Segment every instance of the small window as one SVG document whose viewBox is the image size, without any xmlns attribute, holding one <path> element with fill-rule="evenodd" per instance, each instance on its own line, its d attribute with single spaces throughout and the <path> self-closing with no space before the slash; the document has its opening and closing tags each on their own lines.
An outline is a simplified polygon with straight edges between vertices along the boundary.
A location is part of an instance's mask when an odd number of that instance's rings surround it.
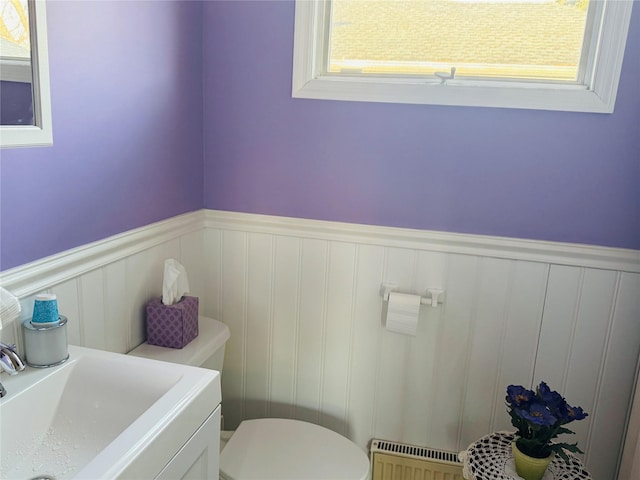
<svg viewBox="0 0 640 480">
<path fill-rule="evenodd" d="M 293 97 L 303 98 L 542 109 L 609 113 L 613 111 L 632 6 L 632 0 L 417 0 L 395 1 L 335 0 L 297 0 L 294 48 Z"/>
<path fill-rule="evenodd" d="M 14 1 L 0 0 L 0 67 L 0 80 L 7 81 L 31 82 L 30 45 L 30 39 L 29 22 L 27 0 Z"/>
<path fill-rule="evenodd" d="M 0 0 L 0 148 L 30 146 L 52 145 L 52 122 L 49 81 L 46 10 L 46 0 Z"/>
<path fill-rule="evenodd" d="M 0 125 L 33 125 L 32 77 L 30 43 L 29 21 L 27 0 L 14 1 L 0 0 L 0 106 Z"/>
</svg>

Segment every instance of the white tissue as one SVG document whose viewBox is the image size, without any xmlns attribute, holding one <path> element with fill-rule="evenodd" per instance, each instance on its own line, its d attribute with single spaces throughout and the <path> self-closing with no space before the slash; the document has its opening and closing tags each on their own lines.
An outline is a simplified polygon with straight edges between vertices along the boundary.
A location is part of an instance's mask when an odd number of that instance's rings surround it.
<svg viewBox="0 0 640 480">
<path fill-rule="evenodd" d="M 421 297 L 417 295 L 404 294 L 404 293 L 391 292 L 389 296 L 386 323 L 386 330 L 392 332 L 415 336 L 417 332 L 417 328 L 420 310 Z"/>
<path fill-rule="evenodd" d="M 166 259 L 164 265 L 163 292 L 162 303 L 166 305 L 171 305 L 177 303 L 181 299 L 183 295 L 189 291 L 189 286 L 187 274 L 185 268 L 176 259 Z"/>
<path fill-rule="evenodd" d="M 18 298 L 13 295 L 8 291 L 0 286 L 0 331 L 2 328 L 2 321 L 11 321 L 18 317 L 21 310 L 21 306 Z"/>
</svg>

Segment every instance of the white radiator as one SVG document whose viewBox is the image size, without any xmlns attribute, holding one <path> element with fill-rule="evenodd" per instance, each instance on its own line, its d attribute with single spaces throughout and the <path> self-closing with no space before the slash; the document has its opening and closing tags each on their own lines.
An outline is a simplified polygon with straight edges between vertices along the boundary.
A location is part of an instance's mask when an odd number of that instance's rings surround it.
<svg viewBox="0 0 640 480">
<path fill-rule="evenodd" d="M 372 476 L 372 480 L 463 480 L 461 463 L 458 459 L 457 453 L 450 452 L 382 440 L 373 439 L 371 445 L 370 452 Z"/>
</svg>

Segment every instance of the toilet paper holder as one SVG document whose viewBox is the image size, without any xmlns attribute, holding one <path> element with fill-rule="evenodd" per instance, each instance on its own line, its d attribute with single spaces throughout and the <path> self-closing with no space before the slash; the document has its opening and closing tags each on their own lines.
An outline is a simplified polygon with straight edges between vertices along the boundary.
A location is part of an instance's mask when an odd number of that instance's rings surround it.
<svg viewBox="0 0 640 480">
<path fill-rule="evenodd" d="M 427 296 L 421 296 L 420 303 L 423 305 L 429 305 L 435 308 L 436 307 L 443 304 L 443 301 L 439 299 L 441 295 L 444 294 L 444 290 L 439 288 L 427 288 Z M 389 300 L 390 293 L 396 291 L 396 285 L 392 284 L 386 284 L 386 283 L 382 285 L 381 294 L 385 302 Z"/>
</svg>

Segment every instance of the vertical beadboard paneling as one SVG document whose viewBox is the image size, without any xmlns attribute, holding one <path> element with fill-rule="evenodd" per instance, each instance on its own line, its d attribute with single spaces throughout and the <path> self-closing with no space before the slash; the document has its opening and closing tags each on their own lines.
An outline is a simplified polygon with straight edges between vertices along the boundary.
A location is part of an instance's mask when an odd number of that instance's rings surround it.
<svg viewBox="0 0 640 480">
<path fill-rule="evenodd" d="M 77 345 L 84 345 L 84 330 L 81 316 L 80 318 L 78 292 L 78 280 L 74 279 L 62 283 L 52 287 L 51 292 L 57 295 L 59 311 L 62 315 L 66 316 L 68 320 L 67 327 L 68 342 Z"/>
<path fill-rule="evenodd" d="M 583 281 L 584 269 L 572 267 L 552 265 L 550 269 L 538 350 L 535 367 L 534 385 L 543 380 L 555 390 L 564 392 L 571 345 L 578 319 L 579 309 L 579 301 Z"/>
<path fill-rule="evenodd" d="M 127 297 L 126 286 L 126 264 L 125 260 L 119 260 L 104 267 L 104 307 L 105 329 L 105 346 L 106 350 L 120 353 L 126 353 L 129 349 L 128 340 L 129 336 L 128 332 L 129 328 L 127 321 L 127 307 L 125 301 Z"/>
<path fill-rule="evenodd" d="M 571 344 L 569 360 L 567 367 L 566 385 L 563 392 L 569 401 L 581 406 L 588 412 L 593 412 L 599 381 L 599 373 L 604 360 L 605 347 L 614 305 L 615 293 L 617 286 L 617 272 L 587 269 L 584 273 L 579 304 L 579 312 Z M 580 444 L 583 450 L 589 445 L 589 437 L 593 436 L 595 441 L 599 441 L 599 435 L 597 431 L 591 431 L 591 416 L 584 420 L 571 425 L 570 429 L 576 433 L 576 438 L 581 439 Z"/>
<path fill-rule="evenodd" d="M 468 351 L 470 340 L 470 328 L 475 309 L 477 292 L 479 261 L 477 257 L 461 255 L 450 255 L 448 263 L 446 289 L 447 295 L 439 327 L 434 380 L 431 393 L 432 408 L 428 434 L 430 446 L 437 448 L 454 451 L 459 448 L 460 420 L 463 408 Z"/>
<path fill-rule="evenodd" d="M 306 239 L 302 241 L 301 262 L 301 270 L 298 321 L 295 404 L 295 418 L 316 423 L 320 423 L 320 402 L 322 393 L 323 363 L 323 345 L 326 326 L 326 295 L 328 242 L 314 239 Z"/>
<path fill-rule="evenodd" d="M 506 386 L 513 383 L 528 385 L 533 375 L 533 365 L 537 344 L 547 276 L 545 266 L 536 263 L 494 259 L 483 259 L 477 294 L 477 306 L 474 316 L 473 335 L 471 343 L 466 380 L 464 413 L 462 417 L 460 448 L 464 448 L 487 432 L 511 428 L 504 404 Z"/>
<path fill-rule="evenodd" d="M 162 296 L 164 273 L 164 266 L 165 260 L 173 258 L 185 266 L 190 285 L 197 275 L 192 275 L 193 272 L 185 265 L 181 255 L 181 239 L 176 238 L 151 248 L 144 253 L 147 253 L 145 260 L 147 267 L 147 275 L 145 280 L 147 295 L 149 299 Z M 145 313 L 143 308 L 143 318 Z"/>
<path fill-rule="evenodd" d="M 406 387 L 406 408 L 411 411 L 411 415 L 405 415 L 405 422 L 404 429 L 406 442 L 419 445 L 427 445 L 431 444 L 428 434 L 429 429 L 430 413 L 433 409 L 431 392 L 434 378 L 436 374 L 435 365 L 436 360 L 435 355 L 442 318 L 442 307 L 435 308 L 425 305 L 421 307 L 421 312 L 416 339 L 410 342 L 408 354 L 408 363 L 413 371 L 419 371 L 419 375 L 412 375 Z M 422 295 L 426 293 L 426 288 L 438 288 L 443 289 L 446 283 L 447 253 L 418 251 L 414 290 Z M 442 295 L 440 300 L 446 302 L 446 295 Z"/>
<path fill-rule="evenodd" d="M 144 314 L 143 307 L 149 299 L 150 295 L 145 284 L 145 280 L 148 275 L 148 252 L 144 252 L 133 255 L 126 259 L 126 266 L 127 316 L 129 327 L 128 349 L 131 349 L 143 342 L 146 336 L 143 319 Z"/>
<path fill-rule="evenodd" d="M 222 289 L 223 279 L 222 262 L 223 256 L 221 252 L 222 246 L 222 231 L 215 229 L 205 229 L 203 236 L 203 242 L 202 263 L 204 264 L 202 289 L 204 293 L 199 299 L 202 313 L 216 319 L 223 320 L 222 311 Z"/>
<path fill-rule="evenodd" d="M 383 330 L 380 343 L 379 357 L 374 434 L 380 438 L 400 438 L 404 437 L 408 409 L 406 403 L 409 399 L 407 395 L 408 385 L 411 380 L 409 376 L 410 368 L 408 355 L 410 344 L 417 338 Z M 389 248 L 386 253 L 385 276 L 385 283 L 395 284 L 398 291 L 410 292 L 414 290 L 414 285 L 417 263 L 417 254 L 414 250 L 394 248 Z M 385 312 L 389 305 L 385 303 L 382 308 Z"/>
<path fill-rule="evenodd" d="M 348 389 L 348 412 L 347 416 L 348 434 L 363 449 L 374 435 L 373 422 L 375 415 L 377 375 L 380 366 L 379 345 L 382 334 L 381 311 L 383 303 L 380 294 L 380 288 L 383 280 L 385 249 L 379 246 L 357 245 L 355 252 L 355 264 L 356 272 L 355 285 L 353 337 L 351 361 L 351 379 Z"/>
<path fill-rule="evenodd" d="M 529 385 L 534 374 L 534 369 L 549 270 L 548 265 L 539 263 L 516 261 L 510 283 L 507 314 L 508 320 L 501 334 L 499 365 L 492 415 L 492 423 L 488 431 L 513 430 L 504 403 L 507 386 L 512 384 L 521 385 Z M 464 437 L 463 442 L 470 438 Z"/>
<path fill-rule="evenodd" d="M 250 234 L 248 240 L 248 257 L 249 273 L 248 282 L 246 336 L 244 391 L 245 391 L 245 409 L 244 418 L 264 418 L 267 413 L 267 403 L 270 378 L 270 350 L 271 346 L 268 340 L 270 338 L 271 322 L 273 277 L 273 257 L 272 248 L 273 236 L 261 234 Z"/>
<path fill-rule="evenodd" d="M 226 346 L 225 359 L 225 374 L 222 379 L 222 388 L 224 392 L 223 411 L 225 418 L 225 428 L 236 428 L 244 414 L 246 362 L 247 307 L 247 278 L 251 267 L 247 264 L 248 234 L 232 231 L 224 231 L 222 237 L 222 258 L 221 265 L 223 276 L 221 313 L 225 323 L 229 326 L 231 336 Z"/>
<path fill-rule="evenodd" d="M 201 231 L 196 231 L 185 235 L 178 239 L 179 245 L 175 246 L 178 252 L 176 257 L 185 268 L 187 272 L 190 286 L 190 295 L 199 297 L 199 311 L 204 311 L 205 305 L 200 305 L 209 292 L 205 287 L 205 263 L 203 260 L 203 239 L 204 233 Z"/>
<path fill-rule="evenodd" d="M 78 278 L 79 305 L 79 315 L 83 323 L 83 345 L 88 347 L 102 350 L 106 349 L 106 330 L 104 296 L 103 269 L 98 269 L 83 275 Z"/>
<path fill-rule="evenodd" d="M 611 449 L 611 444 L 619 448 L 623 426 L 618 429 L 617 438 L 608 438 L 609 442 L 605 441 L 609 427 L 596 421 L 604 411 L 610 408 L 609 403 L 616 397 L 622 393 L 624 385 L 632 383 L 636 361 L 622 365 L 614 360 L 616 370 L 609 369 L 612 348 L 616 351 L 622 347 L 621 330 L 636 340 L 633 359 L 637 358 L 639 332 L 630 328 L 630 317 L 624 315 L 619 323 L 615 323 L 615 301 L 618 284 L 618 273 L 602 270 L 552 266 L 550 276 L 535 374 L 535 384 L 542 380 L 547 381 L 551 387 L 560 391 L 573 404 L 582 406 L 592 416 L 569 427 L 577 434 L 566 439 L 577 443 L 585 453 L 586 468 L 598 470 L 602 473 L 614 471 L 617 461 L 617 448 Z M 608 453 L 600 452 L 595 456 L 590 448 L 604 441 L 608 445 Z M 623 422 L 627 411 L 615 414 L 606 420 Z M 602 397 L 603 385 L 614 388 Z M 625 410 L 629 400 L 628 395 L 624 401 Z"/>
<path fill-rule="evenodd" d="M 356 264 L 355 245 L 351 243 L 331 242 L 329 246 L 325 340 L 323 344 L 323 356 L 324 360 L 322 381 L 321 416 L 321 424 L 346 436 L 347 395 L 349 382 L 351 378 L 351 367 L 353 335 L 354 328 L 353 324 L 355 293 L 355 270 Z"/>
<path fill-rule="evenodd" d="M 611 316 L 611 323 L 606 340 L 604 359 L 600 371 L 600 379 L 595 405 L 596 409 L 591 420 L 592 432 L 586 453 L 588 466 L 594 479 L 611 478 L 617 463 L 626 424 L 626 419 L 633 392 L 636 364 L 630 359 L 637 359 L 640 352 L 640 299 L 640 274 L 621 273 Z"/>
<path fill-rule="evenodd" d="M 271 339 L 271 355 L 270 374 L 271 382 L 269 394 L 269 416 L 292 418 L 296 385 L 296 363 L 298 328 L 298 313 L 302 241 L 297 238 L 281 236 L 275 236 L 274 241 L 273 312 L 273 322 Z"/>
<path fill-rule="evenodd" d="M 193 243 L 188 240 L 192 234 L 188 234 L 182 237 L 170 240 L 152 248 L 152 254 L 150 260 L 152 267 L 152 281 L 151 286 L 154 293 L 162 291 L 162 282 L 164 271 L 164 261 L 171 258 L 178 260 L 186 269 L 190 281 L 192 276 L 196 279 L 199 268 L 192 257 L 190 264 L 186 261 L 191 259 L 188 257 L 183 258 L 182 251 L 188 252 L 188 248 L 183 248 L 183 244 Z"/>
<path fill-rule="evenodd" d="M 460 418 L 461 424 L 461 444 L 466 446 L 489 431 L 498 378 L 496 374 L 500 369 L 500 349 L 509 319 L 507 316 L 515 262 L 497 259 L 482 259 L 480 263 L 481 267 L 478 279 L 478 290 L 475 294 L 476 298 L 476 307 L 472 315 L 471 337 L 464 381 L 465 388 L 463 414 Z"/>
</svg>

